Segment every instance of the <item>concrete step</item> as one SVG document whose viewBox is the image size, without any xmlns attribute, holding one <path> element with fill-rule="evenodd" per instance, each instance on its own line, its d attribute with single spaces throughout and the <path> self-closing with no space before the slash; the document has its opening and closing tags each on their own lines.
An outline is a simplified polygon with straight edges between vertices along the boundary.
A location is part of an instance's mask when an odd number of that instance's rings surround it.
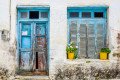
<svg viewBox="0 0 120 80">
<path fill-rule="evenodd" d="M 15 80 L 50 80 L 48 76 L 17 76 L 16 75 Z"/>
</svg>

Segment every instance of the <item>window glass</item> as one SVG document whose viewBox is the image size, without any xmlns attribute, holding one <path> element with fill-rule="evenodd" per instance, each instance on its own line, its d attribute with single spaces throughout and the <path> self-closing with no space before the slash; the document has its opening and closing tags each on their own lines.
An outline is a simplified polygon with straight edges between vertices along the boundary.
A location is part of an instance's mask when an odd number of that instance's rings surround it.
<svg viewBox="0 0 120 80">
<path fill-rule="evenodd" d="M 79 17 L 79 12 L 70 12 L 70 16 L 71 18 L 75 17 Z"/>
<path fill-rule="evenodd" d="M 97 18 L 103 18 L 103 12 L 94 12 L 94 17 Z"/>
<path fill-rule="evenodd" d="M 82 18 L 91 18 L 91 12 L 82 12 Z"/>
<path fill-rule="evenodd" d="M 20 14 L 20 18 L 27 18 L 28 15 L 27 12 L 21 12 Z"/>
<path fill-rule="evenodd" d="M 22 27 L 22 35 L 31 35 L 31 25 L 29 24 L 23 24 Z"/>
<path fill-rule="evenodd" d="M 48 12 L 41 12 L 41 18 L 48 18 Z"/>
<path fill-rule="evenodd" d="M 29 14 L 29 18 L 32 19 L 39 19 L 39 11 L 30 11 Z"/>
</svg>

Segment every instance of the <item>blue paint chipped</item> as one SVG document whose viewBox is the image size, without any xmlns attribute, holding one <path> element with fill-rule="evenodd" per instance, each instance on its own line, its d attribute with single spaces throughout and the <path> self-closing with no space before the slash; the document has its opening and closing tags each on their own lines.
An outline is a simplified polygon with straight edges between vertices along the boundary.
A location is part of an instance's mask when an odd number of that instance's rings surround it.
<svg viewBox="0 0 120 80">
<path fill-rule="evenodd" d="M 17 40 L 17 46 L 18 56 L 17 54 L 18 60 L 19 70 L 25 70 L 29 71 L 34 70 L 36 69 L 36 65 L 35 65 L 36 63 L 35 58 L 36 58 L 35 56 L 37 47 L 36 47 L 38 43 L 36 42 L 38 38 L 38 36 L 40 41 L 38 41 L 40 44 L 38 46 L 40 51 L 40 48 L 43 48 L 43 45 L 39 42 L 44 42 L 42 41 L 41 40 L 43 39 L 41 38 L 45 38 L 42 40 L 45 40 L 46 43 L 44 44 L 45 46 L 44 45 L 45 51 L 47 53 L 43 53 L 47 56 L 47 63 L 45 62 L 46 63 L 45 66 L 49 67 L 49 56 L 48 58 L 49 54 L 49 9 L 48 7 L 42 8 L 44 7 L 32 7 L 34 8 L 30 7 L 18 7 L 18 13 L 17 28 L 17 36 L 18 34 L 17 38 L 18 42 Z M 29 11 L 39 11 L 39 19 L 29 19 Z M 42 12 L 48 12 L 48 18 L 44 18 L 40 17 L 41 13 Z M 27 13 L 27 17 L 22 18 L 21 16 L 21 12 L 25 12 Z M 39 56 L 42 52 L 39 51 Z M 49 68 L 45 68 L 43 69 L 47 69 Z M 48 73 L 48 70 L 47 71 Z"/>
</svg>

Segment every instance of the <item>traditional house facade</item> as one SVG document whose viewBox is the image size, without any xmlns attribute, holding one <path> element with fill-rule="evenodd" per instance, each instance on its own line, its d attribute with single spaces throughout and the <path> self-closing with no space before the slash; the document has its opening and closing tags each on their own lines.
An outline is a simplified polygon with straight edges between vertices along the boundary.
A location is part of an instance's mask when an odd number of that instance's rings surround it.
<svg viewBox="0 0 120 80">
<path fill-rule="evenodd" d="M 8 75 L 10 75 L 7 80 L 22 80 L 26 79 L 37 80 L 37 79 L 56 80 L 60 79 L 67 80 L 72 80 L 89 79 L 93 80 L 98 79 L 119 79 L 119 65 L 120 43 L 120 0 L 91 0 L 93 1 L 87 0 L 0 0 L 0 11 L 1 9 L 0 18 L 0 53 L 0 66 L 3 71 L 8 69 Z M 72 41 L 74 45 L 78 47 L 76 52 L 77 56 L 76 59 L 71 60 L 67 59 L 66 46 L 71 43 Z M 105 47 L 109 48 L 111 51 L 107 60 L 100 60 L 100 55 L 99 55 L 101 48 Z M 5 78 L 6 75 L 3 75 L 4 76 L 0 79 Z M 3 73 L 5 72 L 0 72 Z"/>
</svg>

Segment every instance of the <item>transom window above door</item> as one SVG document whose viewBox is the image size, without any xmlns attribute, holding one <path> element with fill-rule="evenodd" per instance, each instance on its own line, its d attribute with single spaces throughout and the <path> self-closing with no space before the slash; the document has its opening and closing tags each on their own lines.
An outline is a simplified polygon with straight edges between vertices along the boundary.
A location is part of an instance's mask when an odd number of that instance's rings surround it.
<svg viewBox="0 0 120 80">
<path fill-rule="evenodd" d="M 77 54 L 79 55 L 77 57 L 81 59 L 82 58 L 94 59 L 98 59 L 99 57 L 99 53 L 101 49 L 101 48 L 106 47 L 106 41 L 107 31 L 106 20 L 107 22 L 106 13 L 107 7 L 78 7 L 74 8 L 68 8 L 67 12 L 68 24 L 68 45 L 71 41 L 72 42 L 74 43 L 74 46 L 78 46 L 78 49 L 76 53 Z"/>
<path fill-rule="evenodd" d="M 49 14 L 49 9 L 47 9 L 41 10 L 43 9 L 39 10 L 35 9 L 37 10 L 19 10 L 18 14 L 19 12 L 18 16 L 19 14 L 18 19 L 21 20 L 39 20 L 41 19 L 46 20 L 44 19 L 48 20 L 49 16 L 48 18 Z"/>
</svg>

